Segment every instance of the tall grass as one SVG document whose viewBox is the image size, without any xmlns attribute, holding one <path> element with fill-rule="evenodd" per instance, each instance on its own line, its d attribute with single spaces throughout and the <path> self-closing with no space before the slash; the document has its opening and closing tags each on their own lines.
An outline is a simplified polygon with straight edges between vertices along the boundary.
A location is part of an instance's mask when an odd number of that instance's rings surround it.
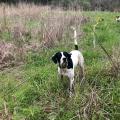
<svg viewBox="0 0 120 120">
<path fill-rule="evenodd" d="M 120 84 L 119 80 L 119 76 L 114 75 L 113 67 L 104 53 L 100 48 L 96 42 L 96 48 L 93 48 L 92 40 L 93 40 L 92 32 L 91 28 L 95 23 L 95 19 L 100 16 L 104 18 L 104 21 L 97 26 L 96 31 L 97 36 L 98 34 L 98 39 L 108 52 L 111 56 L 119 71 L 119 45 L 118 45 L 120 36 L 119 33 L 119 24 L 115 22 L 113 18 L 116 14 L 107 12 L 83 12 L 84 16 L 81 13 L 81 11 L 64 11 L 58 8 L 52 11 L 48 6 L 40 6 L 20 4 L 17 7 L 13 6 L 1 5 L 0 10 L 1 17 L 0 19 L 1 23 L 0 28 L 0 59 L 2 64 L 6 63 L 19 62 L 23 61 L 23 66 L 13 67 L 11 64 L 10 68 L 3 69 L 0 73 L 0 119 L 29 120 L 97 120 L 95 119 L 104 120 L 118 120 L 120 117 L 119 110 L 119 105 L 120 101 L 119 96 L 120 89 L 119 88 Z M 77 82 L 79 81 L 77 77 L 75 77 L 76 82 L 75 85 L 75 94 L 73 98 L 69 98 L 67 92 L 67 88 L 68 82 L 67 77 L 61 82 L 57 76 L 57 67 L 51 61 L 51 57 L 55 52 L 60 51 L 70 51 L 73 47 L 73 33 L 70 29 L 71 25 L 72 26 L 76 27 L 78 35 L 78 42 L 79 48 L 82 52 L 84 56 L 85 60 L 85 69 L 86 77 L 84 83 L 80 84 Z M 3 57 L 8 50 L 8 57 Z M 15 59 L 10 59 L 9 54 Z M 4 58 L 8 58 L 6 62 Z M 2 12 L 4 7 L 4 13 Z M 4 21 L 6 18 L 6 24 Z"/>
<path fill-rule="evenodd" d="M 14 49 L 16 49 L 15 54 L 14 51 L 10 53 L 6 56 L 10 56 L 15 59 L 15 62 L 24 61 L 26 53 L 29 51 L 40 51 L 40 49 L 45 48 L 50 48 L 56 45 L 56 43 L 62 42 L 66 44 L 68 42 L 66 38 L 67 37 L 71 39 L 72 38 L 70 28 L 71 26 L 75 26 L 78 28 L 80 28 L 82 20 L 84 19 L 80 11 L 77 12 L 73 11 L 64 11 L 61 9 L 51 10 L 49 6 L 44 6 L 46 7 L 41 6 L 37 6 L 33 4 L 27 5 L 29 4 L 18 4 L 18 6 L 11 6 L 3 4 L 0 7 L 1 24 L 0 27 L 0 37 L 1 41 L 5 41 L 8 42 L 14 46 Z M 4 49 L 2 49 L 1 53 L 2 61 L 0 62 L 4 61 L 5 54 Z M 5 47 L 6 45 L 4 46 L 1 42 L 1 46 Z M 66 40 L 66 43 L 63 41 L 62 40 Z M 77 30 L 79 30 L 80 33 L 80 29 Z M 6 58 L 9 59 L 9 57 Z"/>
</svg>

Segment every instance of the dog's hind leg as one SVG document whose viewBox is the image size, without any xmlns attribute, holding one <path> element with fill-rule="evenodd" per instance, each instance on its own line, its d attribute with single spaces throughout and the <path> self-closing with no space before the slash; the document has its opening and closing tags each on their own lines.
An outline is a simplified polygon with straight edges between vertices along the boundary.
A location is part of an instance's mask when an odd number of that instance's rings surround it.
<svg viewBox="0 0 120 120">
<path fill-rule="evenodd" d="M 79 72 L 80 77 L 81 81 L 80 79 L 80 83 L 81 85 L 84 81 L 85 77 L 84 66 L 82 65 L 80 65 L 80 72 L 79 70 L 80 74 Z"/>
<path fill-rule="evenodd" d="M 74 87 L 74 77 L 70 78 L 70 84 L 69 91 L 69 95 L 71 98 L 74 92 L 75 92 Z"/>
</svg>

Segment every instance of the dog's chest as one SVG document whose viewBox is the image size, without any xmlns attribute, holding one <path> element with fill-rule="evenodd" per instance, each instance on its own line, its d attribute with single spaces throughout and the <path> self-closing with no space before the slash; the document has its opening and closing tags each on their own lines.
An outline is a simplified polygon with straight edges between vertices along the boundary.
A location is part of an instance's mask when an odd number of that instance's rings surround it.
<svg viewBox="0 0 120 120">
<path fill-rule="evenodd" d="M 66 69 L 68 68 L 62 69 L 58 68 L 58 74 L 65 76 L 66 76 L 70 77 L 74 75 L 73 69 Z"/>
<path fill-rule="evenodd" d="M 63 75 L 67 75 L 68 74 L 68 70 L 66 69 L 60 69 L 60 73 Z"/>
</svg>

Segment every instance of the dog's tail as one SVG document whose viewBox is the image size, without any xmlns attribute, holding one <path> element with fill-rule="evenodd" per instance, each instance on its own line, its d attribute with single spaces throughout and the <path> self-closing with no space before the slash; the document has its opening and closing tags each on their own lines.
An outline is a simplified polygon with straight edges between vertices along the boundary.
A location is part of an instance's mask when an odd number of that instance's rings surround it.
<svg viewBox="0 0 120 120">
<path fill-rule="evenodd" d="M 74 33 L 74 40 L 75 50 L 78 50 L 78 46 L 77 39 L 77 32 L 75 27 L 70 27 L 73 29 Z"/>
</svg>

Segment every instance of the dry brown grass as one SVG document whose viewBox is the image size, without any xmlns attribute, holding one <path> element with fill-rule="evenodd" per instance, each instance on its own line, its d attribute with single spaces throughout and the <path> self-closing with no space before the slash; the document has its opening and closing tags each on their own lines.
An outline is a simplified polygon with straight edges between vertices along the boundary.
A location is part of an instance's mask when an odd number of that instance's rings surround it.
<svg viewBox="0 0 120 120">
<path fill-rule="evenodd" d="M 111 66 L 111 74 L 115 76 L 120 77 L 120 45 L 118 45 L 118 46 L 113 48 L 112 57 L 113 63 L 114 61 L 114 66 Z"/>
<path fill-rule="evenodd" d="M 6 27 L 9 32 L 13 31 L 16 31 L 15 27 L 16 28 L 18 33 L 18 28 L 21 35 L 24 36 L 29 33 L 30 35 L 31 33 L 34 40 L 34 38 L 41 41 L 47 41 L 61 40 L 63 35 L 64 32 L 65 34 L 65 30 L 69 30 L 67 28 L 71 26 L 79 26 L 80 28 L 80 25 L 83 20 L 83 16 L 82 16 L 80 11 L 74 12 L 76 11 L 64 11 L 60 9 L 52 10 L 47 5 L 46 7 L 40 6 L 31 5 L 23 4 L 19 4 L 17 7 L 13 6 L 2 5 L 0 6 L 0 10 L 1 22 L 0 29 L 1 33 Z M 38 37 L 40 38 L 35 38 Z M 14 33 L 16 32 L 12 32 Z"/>
<path fill-rule="evenodd" d="M 61 9 L 57 8 L 54 10 L 53 10 L 48 6 L 37 6 L 33 4 L 20 4 L 17 6 L 10 6 L 3 4 L 1 4 L 0 7 L 0 22 L 1 20 L 0 27 L 0 41 L 7 41 L 11 44 L 17 48 L 16 53 L 19 57 L 21 59 L 23 59 L 23 53 L 26 53 L 26 51 L 32 50 L 36 51 L 39 50 L 44 47 L 47 48 L 53 47 L 56 43 L 63 42 L 63 44 L 67 42 L 68 38 L 72 39 L 73 32 L 72 34 L 70 28 L 72 26 L 76 27 L 77 31 L 78 31 L 78 35 L 81 35 L 80 30 L 81 23 L 83 22 L 85 18 L 82 15 L 80 11 L 74 11 L 70 10 L 68 11 L 64 11 Z M 6 53 L 7 49 L 3 49 L 4 52 L 0 51 L 0 52 L 5 53 Z M 14 56 L 13 53 L 9 53 L 13 56 Z M 7 34 L 7 38 L 5 35 L 3 34 Z"/>
</svg>

